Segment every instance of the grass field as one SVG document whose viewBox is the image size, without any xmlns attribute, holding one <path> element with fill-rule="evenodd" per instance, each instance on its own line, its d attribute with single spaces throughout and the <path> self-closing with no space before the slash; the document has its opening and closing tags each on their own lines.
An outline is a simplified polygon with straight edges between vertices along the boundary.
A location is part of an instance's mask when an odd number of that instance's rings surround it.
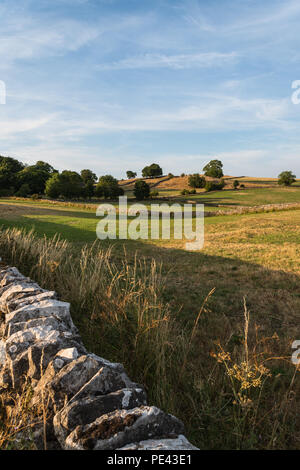
<svg viewBox="0 0 300 470">
<path fill-rule="evenodd" d="M 28 231 L 33 229 L 38 237 L 51 237 L 58 233 L 69 242 L 67 250 L 74 256 L 72 263 L 80 263 L 85 255 L 80 250 L 91 249 L 93 254 L 113 247 L 109 259 L 121 273 L 125 258 L 128 273 L 139 259 L 149 268 L 154 261 L 161 280 L 152 287 L 150 303 L 161 315 L 158 320 L 152 310 L 151 328 L 157 336 L 162 321 L 166 327 L 165 337 L 151 337 L 148 350 L 138 342 L 148 334 L 148 327 L 139 321 L 140 328 L 130 343 L 134 320 L 127 311 L 123 337 L 119 330 L 110 329 L 106 340 L 96 339 L 94 334 L 105 335 L 99 325 L 100 313 L 116 307 L 102 290 L 105 300 L 97 297 L 99 304 L 77 301 L 75 290 L 68 283 L 69 291 L 58 283 L 46 286 L 56 288 L 61 296 L 75 305 L 74 317 L 88 346 L 109 359 L 123 362 L 133 378 L 146 384 L 150 400 L 178 416 L 185 422 L 188 437 L 202 449 L 238 448 L 257 449 L 261 448 L 276 449 L 300 448 L 300 425 L 297 418 L 299 407 L 299 383 L 291 359 L 291 344 L 299 336 L 300 296 L 300 209 L 253 214 L 214 216 L 205 219 L 205 242 L 203 250 L 196 252 L 184 251 L 184 241 L 172 239 L 168 241 L 96 241 L 95 230 L 98 221 L 93 207 L 59 205 L 43 202 L 0 199 L 0 224 L 5 228 L 24 228 Z M 300 202 L 300 186 L 289 188 L 255 188 L 238 191 L 228 190 L 189 197 L 216 210 L 221 205 L 229 208 L 267 204 Z M 7 261 L 17 263 L 25 271 L 29 258 L 13 255 L 6 250 Z M 167 355 L 165 366 L 152 372 L 153 362 L 161 363 L 163 353 Z M 40 271 L 36 268 L 31 272 L 42 281 Z M 11 247 L 23 242 L 10 238 Z M 53 263 L 59 263 L 60 254 L 54 255 Z M 130 312 L 137 308 L 136 303 L 130 303 Z M 27 244 L 29 253 L 36 241 Z M 143 292 L 135 298 L 143 299 L 147 295 Z M 159 383 L 164 392 L 156 392 Z M 165 346 L 158 349 L 158 341 Z"/>
</svg>

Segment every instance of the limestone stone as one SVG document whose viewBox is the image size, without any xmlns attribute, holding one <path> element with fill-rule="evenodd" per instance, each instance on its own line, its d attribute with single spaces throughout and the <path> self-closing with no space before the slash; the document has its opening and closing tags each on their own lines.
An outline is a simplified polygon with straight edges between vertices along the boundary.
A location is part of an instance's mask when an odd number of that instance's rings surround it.
<svg viewBox="0 0 300 470">
<path fill-rule="evenodd" d="M 151 450 L 155 451 L 166 450 L 198 450 L 198 448 L 192 445 L 183 435 L 179 435 L 177 438 L 171 439 L 150 439 L 130 444 L 116 450 Z"/>
<path fill-rule="evenodd" d="M 18 268 L 8 268 L 7 270 L 1 271 L 0 276 L 0 289 L 18 281 L 33 282 L 27 277 L 26 277 L 20 273 L 17 269 Z"/>
<path fill-rule="evenodd" d="M 6 345 L 5 341 L 1 340 L 0 341 L 0 367 L 3 366 L 6 360 Z"/>
<path fill-rule="evenodd" d="M 124 446 L 133 442 L 145 440 L 149 438 L 174 438 L 183 433 L 183 424 L 178 419 L 171 415 L 167 414 L 155 407 L 143 406 L 129 410 L 119 410 L 109 413 L 98 418 L 92 423 L 84 426 L 77 426 L 65 440 L 65 450 L 113 450 Z"/>
<path fill-rule="evenodd" d="M 48 393 L 60 408 L 66 399 L 68 401 L 72 397 L 92 378 L 99 369 L 99 365 L 97 361 L 88 355 L 84 355 L 66 364 L 60 370 L 57 364 L 50 363 L 36 387 L 35 394 L 37 396 L 43 392 Z M 61 357 L 54 360 L 58 360 L 62 361 Z M 52 373 L 58 370 L 58 372 Z"/>
<path fill-rule="evenodd" d="M 48 328 L 53 330 L 62 331 L 66 331 L 64 332 L 70 331 L 66 324 L 59 319 L 54 317 L 48 316 L 50 317 L 43 317 L 22 322 L 18 322 L 16 323 L 10 322 L 6 324 L 6 328 L 5 335 L 8 338 L 18 332 L 23 332 L 32 328 L 40 327 L 44 329 L 44 328 Z"/>
<path fill-rule="evenodd" d="M 6 342 L 6 355 L 14 386 L 15 387 L 19 386 L 27 375 L 35 380 L 39 380 L 41 375 L 57 352 L 68 347 L 75 347 L 82 353 L 86 352 L 85 348 L 74 340 L 73 337 L 65 336 L 68 332 L 55 330 L 52 329 L 52 325 L 34 327 L 24 331 L 19 331 L 11 335 Z"/>
<path fill-rule="evenodd" d="M 20 387 L 26 380 L 27 375 L 29 366 L 28 359 L 28 349 L 21 350 L 18 354 L 15 350 L 11 349 L 10 354 L 8 361 L 8 367 L 10 372 L 12 387 L 16 389 Z"/>
<path fill-rule="evenodd" d="M 44 341 L 36 343 L 28 349 L 28 375 L 35 380 L 39 380 L 46 370 L 48 365 L 51 361 L 60 351 L 65 350 L 76 350 L 78 355 L 86 353 L 86 351 L 84 347 L 71 338 L 66 339 L 60 335 L 53 338 L 52 342 L 47 336 Z M 63 357 L 59 359 L 62 361 L 61 366 L 62 368 L 71 358 Z M 56 361 L 56 366 L 58 363 Z"/>
<path fill-rule="evenodd" d="M 110 392 L 113 392 L 123 388 L 127 388 L 128 387 L 133 388 L 137 385 L 130 381 L 126 374 L 120 374 L 112 369 L 108 367 L 103 367 L 98 370 L 94 376 L 82 386 L 78 392 L 74 395 L 70 401 L 74 401 L 79 400 L 88 396 L 104 395 Z"/>
<path fill-rule="evenodd" d="M 64 446 L 65 438 L 79 425 L 85 425 L 92 422 L 97 418 L 112 411 L 119 409 L 131 409 L 146 404 L 146 396 L 143 389 L 139 388 L 135 389 L 124 389 L 101 396 L 91 398 L 90 396 L 67 404 L 64 408 L 55 415 L 53 420 L 55 433 L 62 446 Z"/>
<path fill-rule="evenodd" d="M 44 290 L 40 288 L 37 284 L 25 282 L 26 281 L 18 281 L 17 283 L 13 283 L 0 289 L 0 304 L 3 309 L 4 305 L 18 294 L 21 296 L 26 297 L 26 296 L 40 293 L 44 292 Z"/>
<path fill-rule="evenodd" d="M 70 304 L 66 302 L 62 302 L 54 299 L 49 299 L 34 303 L 30 305 L 26 305 L 6 315 L 6 323 L 14 323 L 25 322 L 31 319 L 36 319 L 42 317 L 48 317 L 50 316 L 62 321 L 71 329 L 75 329 L 70 313 Z"/>
<path fill-rule="evenodd" d="M 63 349 L 59 351 L 56 355 L 57 358 L 60 358 L 64 360 L 67 359 L 73 360 L 78 358 L 79 356 L 78 349 L 75 347 L 70 347 L 72 348 Z"/>
<path fill-rule="evenodd" d="M 6 276 L 4 275 L 10 275 L 16 277 L 24 277 L 16 267 L 8 267 L 0 270 L 0 279 L 2 279 Z"/>
<path fill-rule="evenodd" d="M 48 299 L 57 299 L 57 295 L 55 291 L 44 291 L 46 292 L 39 293 L 35 295 L 30 295 L 27 297 L 15 297 L 6 303 L 8 312 L 10 313 L 18 308 L 25 307 L 23 306 L 28 305 Z"/>
</svg>

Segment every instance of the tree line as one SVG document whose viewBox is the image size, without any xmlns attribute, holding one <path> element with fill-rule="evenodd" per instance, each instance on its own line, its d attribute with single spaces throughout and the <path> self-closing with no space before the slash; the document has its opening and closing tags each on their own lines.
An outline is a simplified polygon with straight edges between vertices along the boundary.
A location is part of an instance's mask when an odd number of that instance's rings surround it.
<svg viewBox="0 0 300 470">
<path fill-rule="evenodd" d="M 66 170 L 60 172 L 47 162 L 39 161 L 32 165 L 27 165 L 16 159 L 11 157 L 0 156 L 0 197 L 7 197 L 11 196 L 24 197 L 38 197 L 44 195 L 52 199 L 64 198 L 65 199 L 90 199 L 94 197 L 109 199 L 114 199 L 124 194 L 123 188 L 119 186 L 118 180 L 111 175 L 105 175 L 98 177 L 91 169 L 84 169 L 79 173 L 74 171 Z M 136 181 L 134 189 L 134 196 L 139 200 L 148 198 L 150 194 L 150 186 L 143 181 Z M 157 164 L 154 163 L 143 168 L 142 173 L 143 177 L 153 177 L 162 175 L 162 168 Z M 132 177 L 136 177 L 136 173 L 128 171 L 127 173 Z"/>
<path fill-rule="evenodd" d="M 154 163 L 150 164 L 152 165 L 145 166 L 142 170 L 142 177 L 146 178 L 150 177 L 148 178 L 158 177 L 163 175 L 163 171 L 159 164 Z M 137 177 L 137 172 L 136 172 L 129 170 L 126 173 L 128 179 L 132 179 Z"/>
<path fill-rule="evenodd" d="M 66 170 L 60 172 L 47 163 L 42 161 L 38 161 L 33 165 L 26 165 L 16 159 L 9 157 L 0 156 L 0 196 L 11 196 L 24 197 L 45 195 L 55 199 L 61 197 L 68 199 L 74 199 L 79 198 L 90 199 L 95 196 L 98 197 L 115 198 L 123 194 L 123 190 L 118 184 L 118 180 L 110 175 L 105 175 L 98 178 L 94 172 L 89 169 L 84 169 L 79 173 L 74 171 Z"/>
<path fill-rule="evenodd" d="M 38 161 L 33 165 L 27 165 L 11 157 L 0 156 L 0 197 L 11 196 L 25 197 L 45 195 L 54 199 L 61 197 L 67 199 L 90 199 L 94 197 L 109 199 L 114 199 L 124 194 L 123 188 L 119 186 L 118 180 L 111 175 L 104 175 L 99 178 L 91 169 L 83 169 L 80 173 L 68 170 L 60 172 L 47 162 Z M 223 189 L 224 185 L 223 174 L 223 163 L 216 159 L 211 161 L 203 167 L 204 175 L 194 174 L 189 176 L 188 185 L 193 188 L 204 188 L 209 191 Z M 134 194 L 137 199 L 144 199 L 150 196 L 150 187 L 144 180 L 137 180 L 134 187 Z M 146 178 L 162 176 L 163 170 L 158 164 L 154 163 L 142 169 L 142 176 Z M 295 175 L 290 171 L 283 171 L 278 178 L 278 184 L 288 186 L 295 182 Z M 127 170 L 127 177 L 134 178 L 137 173 Z M 205 176 L 216 178 L 219 181 L 206 181 Z M 238 186 L 239 182 L 235 180 L 234 184 L 235 190 Z"/>
</svg>

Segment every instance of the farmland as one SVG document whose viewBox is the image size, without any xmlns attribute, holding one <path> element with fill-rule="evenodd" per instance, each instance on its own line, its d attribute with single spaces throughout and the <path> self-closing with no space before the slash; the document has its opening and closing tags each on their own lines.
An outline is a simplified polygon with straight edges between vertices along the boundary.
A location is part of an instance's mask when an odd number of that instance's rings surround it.
<svg viewBox="0 0 300 470">
<path fill-rule="evenodd" d="M 99 319 L 111 301 L 107 297 L 100 305 L 76 301 L 75 291 L 59 286 L 58 293 L 74 304 L 74 317 L 86 342 L 95 352 L 124 363 L 133 378 L 146 384 L 150 400 L 178 416 L 184 421 L 190 440 L 202 449 L 223 448 L 299 448 L 300 428 L 295 418 L 299 407 L 299 386 L 294 379 L 295 367 L 290 361 L 292 341 L 299 337 L 300 287 L 300 208 L 256 213 L 230 214 L 231 209 L 269 204 L 300 204 L 300 187 L 298 182 L 290 188 L 278 188 L 275 180 L 245 179 L 245 190 L 226 189 L 208 194 L 200 191 L 184 200 L 178 188 L 156 188 L 161 196 L 171 202 L 193 201 L 205 204 L 206 211 L 227 210 L 229 215 L 205 217 L 205 243 L 202 251 L 190 252 L 184 250 L 184 241 L 178 240 L 139 241 L 125 240 L 97 241 L 95 231 L 98 220 L 95 214 L 96 203 L 84 204 L 10 198 L 0 198 L 0 223 L 4 229 L 25 229 L 27 233 L 33 230 L 35 234 L 28 245 L 29 258 L 6 253 L 7 259 L 34 276 L 41 276 L 37 267 L 28 266 L 32 247 L 45 236 L 50 239 L 57 234 L 69 243 L 66 253 L 78 264 L 88 249 L 95 257 L 98 250 L 112 250 L 108 257 L 119 271 L 126 261 L 129 271 L 137 260 L 149 268 L 153 262 L 160 277 L 159 288 L 150 303 L 158 302 L 161 318 L 148 319 L 154 332 L 158 321 L 166 326 L 166 337 L 151 337 L 149 349 L 137 349 L 137 338 L 146 340 L 148 328 L 143 326 L 131 344 L 129 339 L 136 326 L 126 309 L 126 324 L 122 323 L 123 337 L 116 325 L 106 333 L 100 327 Z M 248 313 L 250 317 L 248 340 L 249 354 L 253 364 L 262 364 L 269 370 L 258 386 L 245 391 L 236 379 L 234 387 L 227 373 L 224 351 L 228 352 L 237 371 L 243 362 L 245 342 L 244 329 Z M 164 368 L 155 368 L 149 357 L 152 353 L 155 361 L 160 364 L 158 348 L 168 355 Z M 69 276 L 61 265 L 56 276 Z M 238 397 L 247 398 L 249 404 L 235 403 Z M 154 383 L 160 383 L 163 391 L 158 395 Z M 46 262 L 60 263 L 53 250 L 53 258 Z M 146 282 L 141 269 L 140 278 Z M 130 304 L 132 312 L 137 307 Z"/>
</svg>

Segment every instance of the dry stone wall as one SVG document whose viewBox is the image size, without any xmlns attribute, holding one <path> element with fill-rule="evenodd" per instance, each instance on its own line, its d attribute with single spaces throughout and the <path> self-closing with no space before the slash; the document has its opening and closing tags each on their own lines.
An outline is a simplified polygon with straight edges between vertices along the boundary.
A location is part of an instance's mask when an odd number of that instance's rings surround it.
<svg viewBox="0 0 300 470">
<path fill-rule="evenodd" d="M 24 387 L 24 383 L 29 384 L 32 390 L 31 403 L 33 407 L 42 403 L 47 409 L 47 423 L 34 425 L 33 438 L 37 448 L 45 448 L 45 439 L 49 448 L 59 448 L 67 450 L 158 450 L 191 450 L 196 448 L 190 444 L 184 436 L 184 428 L 182 422 L 175 417 L 153 406 L 147 406 L 145 390 L 142 386 L 131 381 L 121 364 L 110 362 L 86 350 L 70 315 L 70 305 L 57 299 L 56 292 L 46 291 L 30 279 L 24 276 L 14 267 L 0 268 L 0 392 L 8 389 L 16 392 Z"/>
</svg>

